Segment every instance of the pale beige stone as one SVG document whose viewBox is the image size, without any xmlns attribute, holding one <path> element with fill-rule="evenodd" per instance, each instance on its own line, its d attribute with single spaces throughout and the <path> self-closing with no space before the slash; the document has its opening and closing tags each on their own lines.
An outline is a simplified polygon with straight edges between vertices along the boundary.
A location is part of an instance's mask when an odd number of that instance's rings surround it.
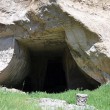
<svg viewBox="0 0 110 110">
<path fill-rule="evenodd" d="M 92 78 L 98 82 L 102 84 L 108 82 L 110 79 L 110 40 L 110 2 L 107 0 L 65 0 L 67 1 L 61 0 L 1 0 L 0 3 L 0 48 L 0 84 L 7 85 L 12 85 L 22 81 L 27 75 L 29 67 L 28 52 L 26 48 L 34 52 L 36 51 L 39 52 L 43 51 L 59 52 L 67 45 L 72 56 L 73 62 L 75 62 L 82 71 L 88 76 Z M 68 85 L 72 88 L 72 83 Z M 5 59 L 7 59 L 5 64 L 4 61 Z M 72 65 L 74 64 L 69 64 Z"/>
</svg>

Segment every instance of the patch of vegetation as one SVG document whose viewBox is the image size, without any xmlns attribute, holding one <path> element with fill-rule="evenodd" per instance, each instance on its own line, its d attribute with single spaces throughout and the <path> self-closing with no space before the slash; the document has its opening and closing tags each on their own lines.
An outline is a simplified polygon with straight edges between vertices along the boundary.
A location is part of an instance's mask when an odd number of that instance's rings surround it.
<svg viewBox="0 0 110 110">
<path fill-rule="evenodd" d="M 79 93 L 88 94 L 88 105 L 92 105 L 94 106 L 99 110 L 110 110 L 110 92 L 109 94 L 110 88 L 110 84 L 106 84 L 108 85 L 103 85 L 101 86 L 97 89 L 92 91 L 88 90 L 81 91 L 79 90 L 70 90 L 62 93 L 56 94 L 49 94 L 41 92 L 38 92 L 30 94 L 31 97 L 33 98 L 37 97 L 35 98 L 40 98 L 44 97 L 47 98 L 51 98 L 55 99 L 55 98 L 63 100 L 65 100 L 69 103 L 74 104 L 76 103 L 76 94 Z"/>
<path fill-rule="evenodd" d="M 108 85 L 103 85 L 101 86 L 97 89 L 93 91 L 86 90 L 82 91 L 78 90 L 72 90 L 66 91 L 62 93 L 54 94 L 55 93 L 51 94 L 47 94 L 46 92 L 37 92 L 29 94 L 27 93 L 28 94 L 17 93 L 7 92 L 7 91 L 5 92 L 0 90 L 0 110 L 40 110 L 40 109 L 35 101 L 29 102 L 29 99 L 33 99 L 34 101 L 34 99 L 45 98 L 49 98 L 65 100 L 69 103 L 74 104 L 76 103 L 76 94 L 79 93 L 88 94 L 88 104 L 91 105 L 95 106 L 98 110 L 110 110 L 110 92 L 109 94 L 110 88 L 110 84 L 106 84 Z"/>
<path fill-rule="evenodd" d="M 28 103 L 27 98 L 28 100 L 29 96 L 28 94 L 15 93 L 9 92 L 5 91 L 7 92 L 1 90 L 0 93 L 0 110 L 36 110 L 38 109 L 35 109 L 39 107 L 35 106 L 35 103 Z M 39 108 L 38 110 L 40 110 Z"/>
</svg>

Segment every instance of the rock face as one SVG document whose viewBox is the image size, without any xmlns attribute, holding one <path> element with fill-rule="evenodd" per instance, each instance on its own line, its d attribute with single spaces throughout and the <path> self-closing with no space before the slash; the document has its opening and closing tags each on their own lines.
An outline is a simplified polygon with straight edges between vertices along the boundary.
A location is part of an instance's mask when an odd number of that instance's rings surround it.
<svg viewBox="0 0 110 110">
<path fill-rule="evenodd" d="M 1 69 L 0 78 L 0 83 L 3 85 L 7 85 L 7 87 L 9 87 L 15 85 L 19 83 L 23 80 L 26 75 L 27 77 L 27 75 L 29 71 L 29 62 L 28 53 L 26 49 L 27 48 L 24 48 L 22 44 L 20 44 L 16 41 L 12 38 L 14 37 L 10 37 L 8 38 L 1 38 L 0 43 L 0 58 L 1 56 L 0 61 L 1 59 L 0 64 L 0 71 Z M 21 76 L 22 73 L 22 78 Z"/>
<path fill-rule="evenodd" d="M 48 64 L 47 63 L 49 59 L 53 59 L 57 56 L 58 57 L 62 57 L 62 64 L 63 64 L 66 77 L 67 84 L 67 88 L 74 88 L 74 84 L 75 85 L 79 83 L 85 85 L 88 83 L 95 84 L 97 85 L 98 83 L 103 84 L 110 80 L 110 67 L 109 69 L 110 61 L 110 44 L 109 46 L 110 38 L 109 39 L 110 31 L 110 19 L 109 21 L 110 16 L 109 14 L 110 8 L 109 6 L 110 2 L 106 0 L 65 0 L 67 1 L 59 0 L 1 0 L 0 3 L 0 63 L 0 84 L 11 87 L 11 86 L 15 86 L 25 81 L 24 79 L 27 77 L 30 79 L 36 89 L 40 90 L 43 86 L 45 82 L 45 72 Z M 86 78 L 87 82 L 83 82 L 83 76 L 87 77 Z M 43 59 L 41 65 L 38 58 Z M 32 67 L 33 72 L 29 72 Z M 84 74 L 82 76 L 78 74 Z M 41 69 L 36 69 L 40 67 Z M 40 71 L 43 69 L 43 72 Z"/>
</svg>

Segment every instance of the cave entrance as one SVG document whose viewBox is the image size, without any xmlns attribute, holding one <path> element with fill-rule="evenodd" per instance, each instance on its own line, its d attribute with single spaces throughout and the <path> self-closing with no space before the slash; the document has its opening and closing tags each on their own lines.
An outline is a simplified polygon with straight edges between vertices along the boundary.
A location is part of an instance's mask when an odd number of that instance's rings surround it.
<svg viewBox="0 0 110 110">
<path fill-rule="evenodd" d="M 30 73 L 24 80 L 23 91 L 27 92 L 31 92 L 40 91 L 44 92 L 44 91 L 48 93 L 59 93 L 69 89 L 79 89 L 83 90 L 86 89 L 93 90 L 97 88 L 100 84 L 96 81 L 90 77 L 79 68 L 74 60 L 71 55 L 68 49 L 65 50 L 67 51 L 63 51 L 55 53 L 54 54 L 50 52 L 44 52 L 39 54 L 39 52 L 37 53 L 31 52 L 30 55 L 30 60 L 31 58 L 30 65 Z"/>
<path fill-rule="evenodd" d="M 49 93 L 54 92 L 58 92 L 56 93 L 61 92 L 62 92 L 66 90 L 67 88 L 66 76 L 63 68 L 62 62 L 62 58 L 60 57 L 56 57 L 58 58 L 49 59 L 47 63 L 46 78 L 45 76 L 44 89 L 42 90 L 49 92 Z"/>
<path fill-rule="evenodd" d="M 31 68 L 30 73 L 25 79 L 25 83 L 23 89 L 23 91 L 27 92 L 40 91 L 46 91 L 48 93 L 57 93 L 62 92 L 66 90 L 67 90 L 67 81 L 66 76 L 63 65 L 63 52 L 57 53 L 53 53 L 49 52 L 51 53 L 41 53 L 39 54 L 35 53 L 31 53 L 31 57 L 30 55 L 31 61 Z"/>
<path fill-rule="evenodd" d="M 30 67 L 30 71 L 29 73 L 21 83 L 21 84 L 18 84 L 18 86 L 20 85 L 20 89 L 24 91 L 26 92 L 45 91 L 49 93 L 57 93 L 62 92 L 69 89 L 86 89 L 93 90 L 97 88 L 100 84 L 95 80 L 88 75 L 78 67 L 77 62 L 75 62 L 65 41 L 63 37 L 61 40 L 61 35 L 59 38 L 53 39 L 49 39 L 52 38 L 53 38 L 58 35 L 54 35 L 48 39 L 44 39 L 32 41 L 29 40 L 25 41 L 23 40 L 22 42 L 29 51 L 30 52 L 26 54 L 29 56 L 30 62 L 29 61 Z M 22 88 L 21 86 L 22 85 Z M 17 88 L 19 89 L 18 87 Z"/>
</svg>

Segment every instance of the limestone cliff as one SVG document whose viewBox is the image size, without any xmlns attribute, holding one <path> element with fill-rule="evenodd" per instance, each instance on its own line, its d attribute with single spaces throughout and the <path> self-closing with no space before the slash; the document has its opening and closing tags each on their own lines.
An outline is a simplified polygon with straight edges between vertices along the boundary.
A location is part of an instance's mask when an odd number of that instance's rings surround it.
<svg viewBox="0 0 110 110">
<path fill-rule="evenodd" d="M 0 83 L 4 85 L 15 85 L 20 82 L 22 82 L 25 77 L 29 74 L 29 55 L 28 50 L 31 52 L 38 53 L 42 52 L 46 53 L 50 52 L 56 53 L 60 52 L 67 46 L 70 52 L 74 63 L 75 62 L 84 74 L 90 77 L 98 82 L 102 84 L 110 80 L 110 40 L 110 2 L 107 0 L 65 0 L 67 1 L 61 0 L 1 0 L 0 3 L 0 61 Z"/>
</svg>

